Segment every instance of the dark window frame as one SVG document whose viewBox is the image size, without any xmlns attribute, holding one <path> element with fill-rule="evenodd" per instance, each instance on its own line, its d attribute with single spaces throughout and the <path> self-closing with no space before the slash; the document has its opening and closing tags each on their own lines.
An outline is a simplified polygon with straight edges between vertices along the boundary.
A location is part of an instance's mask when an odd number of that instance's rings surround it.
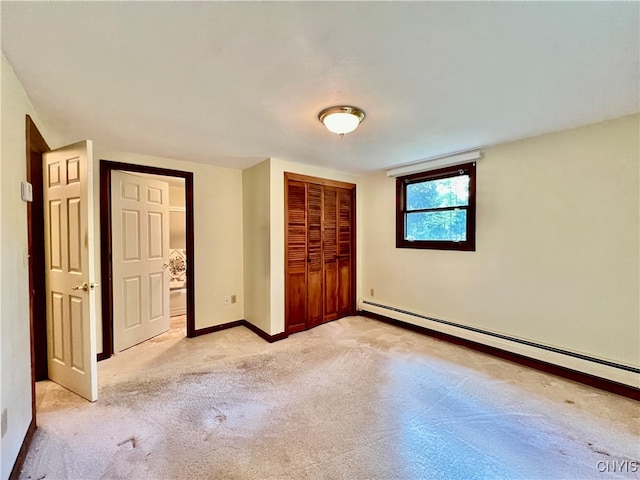
<svg viewBox="0 0 640 480">
<path fill-rule="evenodd" d="M 447 167 L 435 170 L 397 177 L 396 182 L 396 248 L 432 249 L 441 250 L 476 251 L 476 162 L 463 164 Z M 461 170 L 469 176 L 469 204 L 465 207 L 455 207 L 466 209 L 467 213 L 466 232 L 466 241 L 441 241 L 409 240 L 405 239 L 406 207 L 406 186 L 411 184 L 454 177 L 460 175 Z"/>
</svg>

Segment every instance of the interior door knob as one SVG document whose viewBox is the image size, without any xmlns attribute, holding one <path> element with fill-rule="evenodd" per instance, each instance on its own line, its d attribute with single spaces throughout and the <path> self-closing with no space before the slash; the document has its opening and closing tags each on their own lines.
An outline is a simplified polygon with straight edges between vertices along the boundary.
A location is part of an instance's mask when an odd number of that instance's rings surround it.
<svg viewBox="0 0 640 480">
<path fill-rule="evenodd" d="M 87 292 L 89 289 L 89 284 L 86 282 L 85 282 L 80 286 L 76 286 L 72 287 L 72 290 L 75 291 L 79 291 L 81 290 Z"/>
<path fill-rule="evenodd" d="M 93 283 L 90 284 L 86 282 L 85 282 L 81 285 L 72 287 L 73 292 L 74 291 L 84 291 L 86 292 L 90 290 L 90 289 L 93 290 L 100 285 Z"/>
</svg>

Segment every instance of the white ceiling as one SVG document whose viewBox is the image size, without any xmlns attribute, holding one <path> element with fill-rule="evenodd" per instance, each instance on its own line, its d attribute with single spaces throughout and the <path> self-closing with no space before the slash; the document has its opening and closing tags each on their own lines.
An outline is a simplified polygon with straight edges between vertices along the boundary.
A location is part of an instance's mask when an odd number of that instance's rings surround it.
<svg viewBox="0 0 640 480">
<path fill-rule="evenodd" d="M 207 2 L 1 2 L 2 48 L 44 123 L 55 122 L 70 139 L 90 138 L 110 148 L 242 169 L 269 157 L 359 173 L 613 118 L 640 111 L 640 2 L 631 2 Z M 368 115 L 359 129 L 343 138 L 327 132 L 317 119 L 318 111 L 335 104 L 356 105 Z"/>
</svg>

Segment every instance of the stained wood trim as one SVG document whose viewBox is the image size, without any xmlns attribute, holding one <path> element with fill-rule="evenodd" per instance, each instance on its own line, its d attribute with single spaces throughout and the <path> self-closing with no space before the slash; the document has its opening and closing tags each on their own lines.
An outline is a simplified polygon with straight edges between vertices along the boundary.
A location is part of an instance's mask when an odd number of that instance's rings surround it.
<svg viewBox="0 0 640 480">
<path fill-rule="evenodd" d="M 112 236 L 111 227 L 111 170 L 105 162 L 100 161 L 99 173 L 100 179 L 100 211 L 101 273 L 102 296 L 101 300 L 102 314 L 102 353 L 98 355 L 98 361 L 109 358 L 113 353 L 112 327 L 113 319 L 112 311 L 113 293 L 111 262 L 111 240 Z"/>
<path fill-rule="evenodd" d="M 195 237 L 194 214 L 194 192 L 193 173 L 189 173 L 185 178 L 186 233 L 187 267 L 186 277 L 187 281 L 187 324 L 186 333 L 189 338 L 194 337 L 195 327 L 195 254 Z"/>
<path fill-rule="evenodd" d="M 287 338 L 288 334 L 284 332 L 274 335 L 270 335 L 244 319 L 242 319 L 215 326 L 206 327 L 201 329 L 195 330 L 193 337 L 195 337 L 220 331 L 240 326 L 244 326 L 265 340 L 271 343 Z"/>
<path fill-rule="evenodd" d="M 607 391 L 636 400 L 640 400 L 640 389 L 613 381 L 560 366 L 508 351 L 427 328 L 398 320 L 376 313 L 360 310 L 359 314 L 365 317 L 380 321 L 455 344 L 497 357 L 541 371 Z"/>
<path fill-rule="evenodd" d="M 27 144 L 29 145 L 37 151 L 42 153 L 50 151 L 50 148 L 37 128 L 35 124 L 29 115 L 26 115 L 26 134 Z"/>
<path fill-rule="evenodd" d="M 196 337 L 220 331 L 227 329 L 245 325 L 246 322 L 243 318 L 242 320 L 238 320 L 219 325 L 212 326 L 199 329 L 195 330 L 192 337 Z"/>
<path fill-rule="evenodd" d="M 34 186 L 34 201 L 39 201 L 39 205 L 35 206 L 31 203 L 27 203 L 28 247 L 29 259 L 41 258 L 41 261 L 29 261 L 28 267 L 29 285 L 29 314 L 32 404 L 32 422 L 35 430 L 36 420 L 36 399 L 35 384 L 36 380 L 42 377 L 47 377 L 46 299 L 46 292 L 44 286 L 45 271 L 44 256 L 44 223 L 43 218 L 35 218 L 34 210 L 42 211 L 44 207 L 42 201 L 42 184 L 43 174 L 42 153 L 50 151 L 49 147 L 30 116 L 26 114 L 25 123 L 26 170 L 26 179 Z M 36 252 L 35 239 L 40 239 L 42 251 Z M 41 318 L 35 318 L 36 312 L 40 312 Z"/>
<path fill-rule="evenodd" d="M 13 467 L 9 476 L 9 480 L 18 480 L 25 460 L 33 439 L 36 429 L 36 421 L 34 416 L 31 421 L 28 428 L 15 462 Z"/>
<path fill-rule="evenodd" d="M 113 294 L 111 252 L 112 235 L 111 216 L 111 171 L 117 170 L 182 178 L 185 180 L 186 214 L 187 290 L 186 308 L 187 312 L 187 337 L 196 337 L 195 320 L 195 256 L 193 172 L 182 171 L 145 165 L 130 164 L 106 160 L 100 160 L 100 212 L 101 266 L 102 304 L 103 351 L 98 360 L 109 358 L 113 353 Z"/>
<path fill-rule="evenodd" d="M 271 335 L 265 332 L 261 329 L 256 326 L 245 320 L 244 321 L 243 325 L 262 338 L 268 342 L 271 343 L 287 338 L 289 336 L 286 331 L 275 335 Z"/>
<path fill-rule="evenodd" d="M 290 180 L 298 181 L 326 186 L 343 188 L 348 189 L 355 189 L 356 185 L 352 183 L 345 182 L 315 177 L 300 174 L 285 172 L 285 181 Z"/>
</svg>

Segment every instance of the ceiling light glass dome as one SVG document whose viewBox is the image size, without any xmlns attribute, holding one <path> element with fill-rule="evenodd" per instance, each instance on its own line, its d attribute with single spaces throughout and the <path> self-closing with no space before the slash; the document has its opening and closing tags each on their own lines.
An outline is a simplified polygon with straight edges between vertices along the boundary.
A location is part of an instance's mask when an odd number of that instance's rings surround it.
<svg viewBox="0 0 640 480">
<path fill-rule="evenodd" d="M 354 131 L 364 119 L 365 115 L 363 111 L 355 107 L 349 106 L 335 106 L 322 110 L 318 115 L 319 119 L 329 131 L 341 135 Z"/>
</svg>

